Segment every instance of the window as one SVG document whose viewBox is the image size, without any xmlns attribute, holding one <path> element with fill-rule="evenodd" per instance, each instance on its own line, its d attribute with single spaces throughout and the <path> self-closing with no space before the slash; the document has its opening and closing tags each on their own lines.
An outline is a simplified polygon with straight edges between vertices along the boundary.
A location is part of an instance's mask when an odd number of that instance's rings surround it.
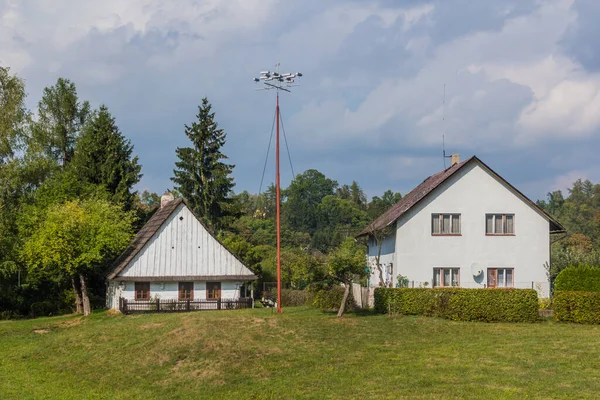
<svg viewBox="0 0 600 400">
<path fill-rule="evenodd" d="M 461 235 L 461 227 L 460 214 L 432 214 L 432 235 Z"/>
<path fill-rule="evenodd" d="M 504 287 L 514 287 L 514 268 L 488 268 L 487 277 L 487 284 L 489 288 Z"/>
<path fill-rule="evenodd" d="M 434 280 L 433 287 L 448 287 L 452 286 L 457 287 L 460 285 L 459 272 L 459 268 L 434 268 Z"/>
<path fill-rule="evenodd" d="M 148 282 L 135 282 L 135 300 L 149 300 L 150 298 L 150 283 Z"/>
<path fill-rule="evenodd" d="M 206 287 L 207 292 L 206 295 L 207 300 L 216 300 L 221 298 L 221 283 L 219 282 L 207 282 Z"/>
<path fill-rule="evenodd" d="M 179 282 L 178 292 L 179 294 L 179 300 L 193 300 L 194 294 L 194 286 L 193 282 Z"/>
<path fill-rule="evenodd" d="M 514 235 L 514 214 L 486 214 L 486 235 Z"/>
</svg>

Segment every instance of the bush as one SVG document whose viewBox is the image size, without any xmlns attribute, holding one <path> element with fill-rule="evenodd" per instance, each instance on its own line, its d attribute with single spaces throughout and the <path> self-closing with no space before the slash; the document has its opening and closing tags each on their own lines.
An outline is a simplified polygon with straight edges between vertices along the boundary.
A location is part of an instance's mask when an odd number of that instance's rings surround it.
<svg viewBox="0 0 600 400">
<path fill-rule="evenodd" d="M 600 292 L 600 268 L 586 265 L 577 266 L 569 267 L 560 272 L 556 278 L 555 283 L 555 291 L 575 291 L 596 292 Z"/>
<path fill-rule="evenodd" d="M 566 291 L 556 291 L 553 301 L 554 311 L 554 316 L 557 321 L 590 324 L 600 324 L 600 292 Z"/>
<path fill-rule="evenodd" d="M 550 298 L 540 298 L 538 302 L 540 311 L 541 310 L 547 310 L 552 309 L 552 299 Z"/>
<path fill-rule="evenodd" d="M 453 320 L 464 321 L 505 322 L 535 322 L 538 317 L 538 298 L 535 290 L 527 289 L 461 289 L 457 288 L 437 289 L 378 288 L 375 291 L 375 310 L 379 313 L 391 312 L 407 315 L 419 315 L 440 317 Z"/>
<path fill-rule="evenodd" d="M 282 306 L 287 307 L 300 306 L 311 305 L 314 298 L 314 294 L 306 290 L 281 289 L 281 296 Z"/>
<path fill-rule="evenodd" d="M 339 286 L 334 286 L 333 288 L 320 290 L 315 293 L 314 298 L 312 303 L 313 307 L 319 308 L 325 310 L 338 310 L 342 301 L 345 291 L 345 287 Z M 351 311 L 354 307 L 354 302 L 352 292 L 352 290 L 350 290 L 346 304 L 346 311 Z"/>
<path fill-rule="evenodd" d="M 40 302 L 36 302 L 31 304 L 30 309 L 30 315 L 35 318 L 36 317 L 49 316 L 54 314 L 57 312 L 57 308 L 55 304 L 49 301 L 42 301 Z"/>
</svg>

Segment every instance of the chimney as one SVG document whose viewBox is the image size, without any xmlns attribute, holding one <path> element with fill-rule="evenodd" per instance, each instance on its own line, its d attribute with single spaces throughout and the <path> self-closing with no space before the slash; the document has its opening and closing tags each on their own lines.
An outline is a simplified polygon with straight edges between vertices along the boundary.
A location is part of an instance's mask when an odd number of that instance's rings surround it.
<svg viewBox="0 0 600 400">
<path fill-rule="evenodd" d="M 451 154 L 451 166 L 452 166 L 456 164 L 460 163 L 460 155 L 458 154 Z"/>
<path fill-rule="evenodd" d="M 169 192 L 167 190 L 161 197 L 161 203 L 160 207 L 161 209 L 169 202 L 174 200 L 174 196 Z"/>
</svg>

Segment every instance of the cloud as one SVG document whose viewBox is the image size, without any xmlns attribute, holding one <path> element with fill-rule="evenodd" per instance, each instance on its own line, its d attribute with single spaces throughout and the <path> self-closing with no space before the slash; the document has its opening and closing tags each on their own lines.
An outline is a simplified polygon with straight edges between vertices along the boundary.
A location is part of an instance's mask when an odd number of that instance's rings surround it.
<svg viewBox="0 0 600 400">
<path fill-rule="evenodd" d="M 444 133 L 448 150 L 466 155 L 476 153 L 513 183 L 529 185 L 532 197 L 543 196 L 556 179 L 570 173 L 582 173 L 600 164 L 595 155 L 585 150 L 600 145 L 600 80 L 595 49 L 600 9 L 595 1 L 550 0 L 545 2 L 513 0 L 474 2 L 466 0 L 399 1 L 323 1 L 285 2 L 281 0 L 191 1 L 154 0 L 83 2 L 67 0 L 23 2 L 0 0 L 0 60 L 26 79 L 30 108 L 34 108 L 44 86 L 52 84 L 60 75 L 76 82 L 81 97 L 97 105 L 107 103 L 122 131 L 130 137 L 144 167 L 144 178 L 139 187 L 160 191 L 169 186 L 177 146 L 187 146 L 182 125 L 191 122 L 202 97 L 209 96 L 220 125 L 229 134 L 225 151 L 236 166 L 237 189 L 258 190 L 272 120 L 274 99 L 270 92 L 255 92 L 251 79 L 259 70 L 272 69 L 275 63 L 304 73 L 300 87 L 281 96 L 282 112 L 296 171 L 317 168 L 342 183 L 358 180 L 374 196 L 389 188 L 404 191 L 441 168 L 441 137 Z M 284 176 L 286 183 L 292 177 L 288 170 Z M 447 101 L 442 105 L 445 84 Z"/>
</svg>

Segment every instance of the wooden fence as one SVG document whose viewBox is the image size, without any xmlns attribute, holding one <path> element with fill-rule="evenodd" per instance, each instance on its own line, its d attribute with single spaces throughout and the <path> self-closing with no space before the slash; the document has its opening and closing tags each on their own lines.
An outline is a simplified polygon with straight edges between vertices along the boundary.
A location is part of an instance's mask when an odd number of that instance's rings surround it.
<svg viewBox="0 0 600 400">
<path fill-rule="evenodd" d="M 121 297 L 119 299 L 119 309 L 123 314 L 142 313 L 171 312 L 184 312 L 214 310 L 227 310 L 252 308 L 252 298 L 229 299 L 207 300 L 178 300 L 160 299 L 144 301 L 129 300 Z"/>
</svg>

